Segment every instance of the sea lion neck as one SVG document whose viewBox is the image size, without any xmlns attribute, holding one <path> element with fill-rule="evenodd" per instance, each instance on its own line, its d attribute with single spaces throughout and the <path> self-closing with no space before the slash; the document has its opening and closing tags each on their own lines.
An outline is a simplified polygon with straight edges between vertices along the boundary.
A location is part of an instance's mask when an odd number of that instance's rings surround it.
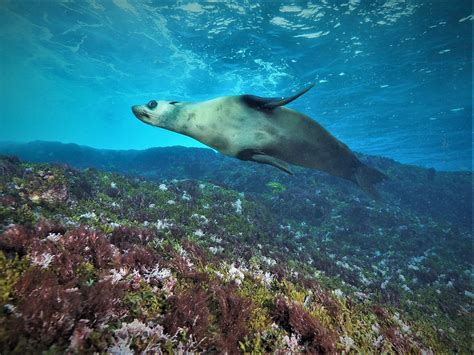
<svg viewBox="0 0 474 355">
<path fill-rule="evenodd" d="M 176 112 L 174 116 L 174 121 L 172 125 L 172 130 L 179 133 L 196 138 L 196 134 L 198 134 L 196 124 L 196 118 L 197 104 L 193 103 L 183 103 L 176 107 Z"/>
</svg>

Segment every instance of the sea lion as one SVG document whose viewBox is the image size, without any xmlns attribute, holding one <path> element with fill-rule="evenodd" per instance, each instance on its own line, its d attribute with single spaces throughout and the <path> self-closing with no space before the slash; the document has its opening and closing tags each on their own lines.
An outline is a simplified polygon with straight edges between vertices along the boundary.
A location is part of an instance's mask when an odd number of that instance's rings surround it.
<svg viewBox="0 0 474 355">
<path fill-rule="evenodd" d="M 363 164 L 348 147 L 333 136 L 313 119 L 301 113 L 283 106 L 298 98 L 315 85 L 310 85 L 291 97 L 275 98 L 267 98 L 250 95 L 226 96 L 200 102 L 157 101 L 153 100 L 144 105 L 133 106 L 132 110 L 136 117 L 145 123 L 189 136 L 216 150 L 225 155 L 243 160 L 272 165 L 292 175 L 289 164 L 297 165 L 320 170 L 335 176 L 342 177 L 355 183 L 372 196 L 376 196 L 374 185 L 386 179 L 384 174 Z"/>
</svg>

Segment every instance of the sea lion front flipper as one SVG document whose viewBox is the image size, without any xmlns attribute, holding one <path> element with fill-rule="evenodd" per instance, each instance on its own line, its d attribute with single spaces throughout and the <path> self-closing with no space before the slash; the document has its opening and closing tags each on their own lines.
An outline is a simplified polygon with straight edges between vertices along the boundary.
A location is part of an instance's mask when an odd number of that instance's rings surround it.
<svg viewBox="0 0 474 355">
<path fill-rule="evenodd" d="M 259 163 L 266 164 L 274 166 L 291 175 L 293 175 L 293 173 L 287 163 L 277 158 L 264 154 L 256 153 L 258 154 L 251 155 L 253 156 L 249 159 L 252 161 L 258 162 Z"/>
<path fill-rule="evenodd" d="M 310 84 L 309 86 L 300 91 L 294 95 L 290 97 L 272 98 L 268 98 L 251 95 L 242 95 L 241 97 L 244 102 L 249 106 L 256 109 L 263 109 L 270 110 L 280 106 L 283 106 L 295 100 L 304 94 L 312 88 L 315 84 Z"/>
</svg>

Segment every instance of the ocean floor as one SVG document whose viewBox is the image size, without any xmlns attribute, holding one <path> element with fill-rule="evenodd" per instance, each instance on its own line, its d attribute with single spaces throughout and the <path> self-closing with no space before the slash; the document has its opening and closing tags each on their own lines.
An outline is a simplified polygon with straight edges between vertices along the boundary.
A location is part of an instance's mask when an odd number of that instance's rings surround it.
<svg viewBox="0 0 474 355">
<path fill-rule="evenodd" d="M 228 159 L 209 150 L 174 147 L 139 151 L 102 151 L 71 145 L 38 142 L 30 145 L 1 145 L 0 172 L 0 353 L 128 352 L 155 351 L 166 353 L 207 351 L 236 353 L 309 352 L 472 352 L 473 296 L 472 173 L 447 173 L 400 164 L 385 158 L 361 156 L 363 160 L 391 177 L 379 188 L 381 200 L 373 201 L 351 183 L 312 170 L 297 169 L 292 177 L 270 167 Z"/>
</svg>

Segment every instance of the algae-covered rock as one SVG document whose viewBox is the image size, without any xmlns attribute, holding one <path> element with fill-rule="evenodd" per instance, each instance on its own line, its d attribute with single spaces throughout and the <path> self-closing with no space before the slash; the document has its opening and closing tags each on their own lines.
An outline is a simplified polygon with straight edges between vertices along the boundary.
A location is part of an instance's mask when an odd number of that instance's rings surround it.
<svg viewBox="0 0 474 355">
<path fill-rule="evenodd" d="M 12 158 L 1 158 L 0 183 L 0 308 L 0 345 L 2 353 L 21 352 L 213 352 L 244 353 L 335 352 L 470 352 L 471 342 L 472 306 L 471 231 L 451 218 L 438 220 L 435 215 L 415 213 L 418 207 L 406 209 L 393 199 L 394 192 L 381 189 L 385 201 L 371 201 L 349 184 L 323 175 L 300 173 L 306 188 L 285 176 L 277 180 L 267 168 L 255 184 L 261 184 L 261 190 L 237 188 L 251 179 L 254 169 L 229 172 L 236 181 L 231 186 L 224 177 L 218 185 L 198 171 L 192 179 L 176 180 L 125 176 L 93 169 L 79 170 L 64 166 L 24 163 Z M 192 160 L 198 165 L 204 158 L 197 153 Z M 394 164 L 383 161 L 382 168 L 390 168 Z"/>
</svg>

